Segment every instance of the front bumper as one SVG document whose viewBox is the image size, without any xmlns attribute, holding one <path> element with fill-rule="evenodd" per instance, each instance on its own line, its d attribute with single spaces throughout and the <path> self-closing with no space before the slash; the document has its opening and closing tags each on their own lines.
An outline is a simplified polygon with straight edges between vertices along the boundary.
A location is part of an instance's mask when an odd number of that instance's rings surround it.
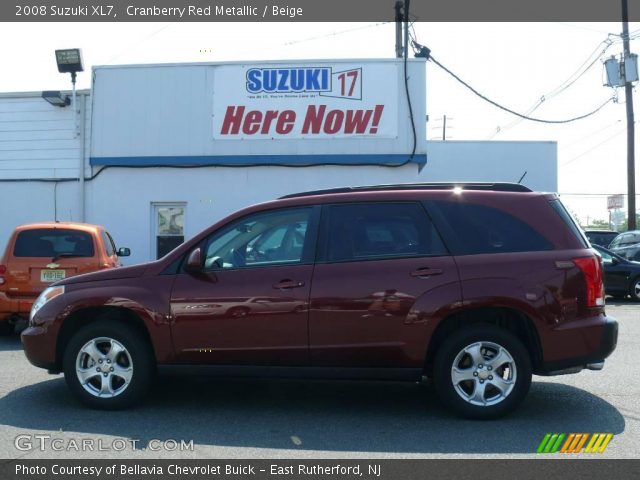
<svg viewBox="0 0 640 480">
<path fill-rule="evenodd" d="M 570 373 L 576 373 L 585 368 L 592 370 L 601 370 L 605 360 L 615 349 L 617 345 L 618 333 L 618 322 L 614 319 L 610 317 L 605 317 L 605 321 L 602 325 L 602 333 L 597 348 L 587 354 L 556 361 L 543 362 L 541 369 L 535 373 L 542 375 L 558 375 Z"/>
<path fill-rule="evenodd" d="M 21 339 L 26 357 L 34 366 L 50 370 L 56 370 L 56 337 L 55 333 L 45 326 L 30 326 L 21 333 Z"/>
</svg>

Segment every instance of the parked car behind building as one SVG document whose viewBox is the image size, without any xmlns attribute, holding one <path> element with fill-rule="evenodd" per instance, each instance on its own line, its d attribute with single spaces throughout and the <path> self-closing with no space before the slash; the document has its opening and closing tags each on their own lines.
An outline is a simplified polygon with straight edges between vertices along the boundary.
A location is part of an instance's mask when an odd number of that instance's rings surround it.
<svg viewBox="0 0 640 480">
<path fill-rule="evenodd" d="M 601 254 L 604 268 L 604 282 L 606 294 L 619 298 L 629 296 L 636 301 L 640 301 L 640 262 L 632 261 L 626 259 L 603 247 L 596 245 L 592 246 Z"/>
<path fill-rule="evenodd" d="M 626 232 L 620 234 L 613 240 L 609 246 L 609 249 L 616 254 L 629 260 L 640 261 L 640 230 L 635 230 Z"/>
<path fill-rule="evenodd" d="M 618 232 L 610 230 L 593 230 L 589 229 L 584 231 L 586 235 L 592 245 L 598 245 L 607 248 L 609 245 L 619 234 Z"/>
<path fill-rule="evenodd" d="M 127 256 L 130 252 L 125 247 L 117 250 L 110 234 L 101 226 L 87 224 L 63 222 L 27 224 L 17 227 L 9 239 L 3 256 L 0 260 L 0 330 L 7 331 L 24 328 L 34 301 L 42 291 L 52 283 L 76 275 L 119 266 L 118 256 Z"/>
</svg>

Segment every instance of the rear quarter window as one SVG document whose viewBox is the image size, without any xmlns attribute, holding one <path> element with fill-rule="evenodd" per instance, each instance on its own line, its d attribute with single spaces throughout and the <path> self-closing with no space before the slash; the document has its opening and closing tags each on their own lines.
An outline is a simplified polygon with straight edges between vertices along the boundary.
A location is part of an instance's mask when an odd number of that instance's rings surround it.
<svg viewBox="0 0 640 480">
<path fill-rule="evenodd" d="M 54 257 L 58 256 L 91 257 L 94 255 L 94 246 L 92 236 L 88 233 L 80 231 L 65 229 L 34 229 L 20 232 L 16 239 L 13 253 L 15 257 Z"/>
<path fill-rule="evenodd" d="M 455 237 L 454 253 L 459 255 L 502 253 L 554 250 L 553 244 L 547 239 L 522 220 L 504 211 L 480 204 L 436 201 L 430 204 L 438 211 L 440 219 L 447 224 L 451 232 Z"/>
<path fill-rule="evenodd" d="M 578 227 L 576 223 L 560 200 L 561 199 L 555 199 L 550 201 L 549 203 L 553 209 L 560 217 L 576 239 L 581 242 L 584 248 L 588 247 L 587 240 L 582 230 Z"/>
</svg>

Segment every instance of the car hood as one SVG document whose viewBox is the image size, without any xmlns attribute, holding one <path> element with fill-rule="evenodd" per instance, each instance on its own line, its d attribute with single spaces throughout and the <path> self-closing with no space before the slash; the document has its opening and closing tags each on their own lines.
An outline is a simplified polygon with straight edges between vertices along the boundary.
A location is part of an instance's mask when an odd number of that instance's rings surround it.
<svg viewBox="0 0 640 480">
<path fill-rule="evenodd" d="M 148 267 L 149 264 L 142 264 L 108 269 L 79 275 L 70 277 L 55 283 L 55 285 L 65 285 L 89 282 L 109 280 L 132 278 L 142 276 Z"/>
</svg>

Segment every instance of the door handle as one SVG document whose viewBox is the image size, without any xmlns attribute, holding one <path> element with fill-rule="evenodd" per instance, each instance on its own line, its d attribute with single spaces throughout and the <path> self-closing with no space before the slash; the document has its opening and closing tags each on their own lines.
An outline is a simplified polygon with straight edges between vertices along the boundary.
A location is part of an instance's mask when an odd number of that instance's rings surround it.
<svg viewBox="0 0 640 480">
<path fill-rule="evenodd" d="M 443 274 L 443 270 L 441 269 L 437 269 L 433 268 L 423 267 L 424 268 L 419 268 L 413 271 L 409 274 L 413 277 L 417 277 L 422 278 L 437 275 Z"/>
<path fill-rule="evenodd" d="M 290 289 L 304 287 L 305 283 L 301 281 L 296 281 L 288 279 L 285 279 L 273 285 L 274 290 L 275 289 Z"/>
</svg>

